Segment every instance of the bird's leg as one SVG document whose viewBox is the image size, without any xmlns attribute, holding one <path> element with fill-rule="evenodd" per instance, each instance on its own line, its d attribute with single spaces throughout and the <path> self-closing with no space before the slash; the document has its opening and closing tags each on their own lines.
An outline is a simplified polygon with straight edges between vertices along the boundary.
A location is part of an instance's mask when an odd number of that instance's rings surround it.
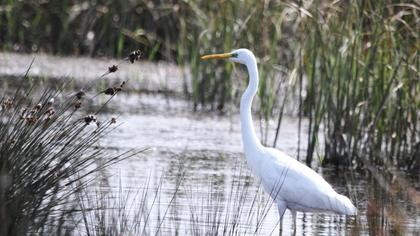
<svg viewBox="0 0 420 236">
<path fill-rule="evenodd" d="M 293 210 L 291 211 L 293 219 L 294 230 L 294 234 L 296 234 L 297 227 L 296 220 L 297 216 L 296 218 L 297 214 L 297 212 Z"/>
<path fill-rule="evenodd" d="M 280 220 L 279 230 L 279 234 L 280 236 L 282 235 L 283 223 L 282 225 L 283 221 L 283 217 L 286 209 L 286 205 L 285 202 L 280 201 L 276 204 L 278 205 L 278 209 Z"/>
</svg>

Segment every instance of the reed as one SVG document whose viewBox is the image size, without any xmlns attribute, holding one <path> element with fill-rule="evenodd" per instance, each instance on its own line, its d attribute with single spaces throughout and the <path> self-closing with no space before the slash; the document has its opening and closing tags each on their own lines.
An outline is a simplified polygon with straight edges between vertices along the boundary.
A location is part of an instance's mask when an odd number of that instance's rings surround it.
<svg viewBox="0 0 420 236">
<path fill-rule="evenodd" d="M 214 74 L 214 66 L 210 65 L 203 66 L 199 59 L 200 54 L 211 51 L 225 51 L 240 47 L 248 47 L 256 51 L 258 55 L 268 55 L 263 61 L 267 66 L 267 84 L 263 77 L 261 90 L 266 94 L 272 94 L 270 85 L 275 82 L 274 77 L 270 72 L 274 63 L 280 58 L 279 49 L 271 50 L 278 45 L 288 43 L 281 37 L 284 33 L 279 26 L 285 17 L 280 10 L 284 8 L 281 3 L 266 3 L 247 0 L 240 4 L 234 1 L 215 1 L 210 4 L 206 1 L 197 0 L 191 1 L 173 1 L 169 4 L 165 2 L 149 0 L 135 2 L 131 1 L 116 2 L 108 1 L 99 1 L 94 5 L 89 1 L 68 1 L 60 3 L 51 1 L 37 2 L 16 1 L 12 0 L 3 5 L 0 17 L 0 41 L 3 49 L 25 52 L 51 52 L 57 54 L 115 55 L 120 56 L 128 53 L 125 48 L 139 48 L 144 52 L 145 58 L 152 60 L 163 59 L 190 66 L 193 75 L 193 101 L 197 108 L 203 107 L 223 110 L 225 104 L 231 102 L 235 89 L 230 79 L 233 69 L 232 65 L 225 65 Z M 268 107 L 264 113 L 268 113 L 274 97 L 272 96 L 267 100 L 262 101 L 264 107 Z M 280 56 L 287 55 L 283 51 Z"/>
<path fill-rule="evenodd" d="M 184 167 L 180 166 L 175 177 L 162 174 L 157 180 L 145 179 L 143 183 L 137 187 L 131 188 L 125 188 L 120 184 L 115 188 L 102 186 L 96 191 L 81 191 L 78 196 L 76 209 L 68 219 L 68 223 L 74 231 L 84 235 L 119 235 L 123 234 L 148 235 L 248 235 L 258 234 L 266 219 L 268 212 L 274 203 L 271 199 L 265 198 L 261 188 L 250 192 L 251 177 L 237 168 L 232 175 L 233 181 L 228 184 L 222 184 L 210 181 L 207 189 L 202 189 L 202 183 L 197 183 L 200 190 L 196 192 L 190 182 L 183 178 L 187 171 Z M 250 206 L 247 202 L 251 202 Z"/>
<path fill-rule="evenodd" d="M 82 91 L 75 93 L 63 92 L 68 83 L 58 82 L 55 87 L 46 88 L 40 93 L 36 92 L 33 85 L 28 87 L 30 79 L 26 74 L 19 80 L 17 88 L 13 91 L 5 91 L 0 100 L 0 235 L 15 235 L 51 233 L 55 231 L 67 230 L 64 220 L 74 211 L 72 201 L 81 190 L 94 178 L 93 174 L 117 162 L 137 154 L 140 151 L 129 151 L 116 155 L 110 155 L 103 149 L 97 147 L 98 142 L 111 131 L 115 120 L 98 120 L 98 113 L 108 101 L 91 114 L 86 114 L 83 108 L 86 94 Z M 104 93 L 113 96 L 122 89 L 122 85 L 115 88 L 114 94 Z M 115 72 L 110 70 L 103 75 Z"/>
<path fill-rule="evenodd" d="M 351 4 L 340 3 L 334 6 L 318 4 L 319 13 L 312 11 L 312 18 L 305 23 L 302 29 L 310 35 L 304 43 L 304 72 L 307 76 L 308 81 L 305 111 L 309 119 L 309 133 L 307 163 L 310 164 L 316 143 L 316 135 L 322 125 L 325 138 L 325 157 L 323 161 L 348 166 L 355 162 L 361 165 L 366 162 L 376 165 L 402 167 L 412 169 L 419 169 L 414 157 L 418 150 L 420 142 L 418 116 L 420 98 L 417 94 L 420 88 L 418 66 L 418 34 L 410 27 L 415 27 L 414 17 L 418 9 L 409 4 L 393 4 L 386 1 L 356 1 Z"/>
<path fill-rule="evenodd" d="M 160 204 L 159 200 L 162 194 L 162 188 L 164 177 L 163 175 L 158 181 L 156 186 L 151 186 L 149 178 L 145 179 L 140 186 L 132 190 L 123 187 L 121 181 L 116 189 L 114 188 L 101 185 L 97 188 L 93 187 L 77 193 L 77 200 L 76 211 L 67 219 L 69 224 L 75 229 L 73 233 L 79 231 L 79 235 L 158 235 L 162 224 L 167 218 L 165 214 L 162 218 L 157 212 L 162 208 L 165 212 L 172 207 L 170 202 L 166 208 Z M 177 186 L 173 193 L 173 197 L 177 197 Z"/>
<path fill-rule="evenodd" d="M 250 1 L 217 0 L 211 2 L 200 0 L 162 2 L 153 0 L 116 2 L 112 1 L 98 1 L 94 5 L 89 1 L 66 1 L 60 4 L 47 1 L 37 3 L 12 0 L 3 5 L 0 14 L 0 40 L 3 49 L 22 51 L 44 51 L 62 54 L 115 55 L 119 56 L 125 53 L 125 48 L 140 47 L 145 54 L 145 58 L 152 60 L 169 60 L 190 68 L 192 76 L 192 94 L 187 94 L 192 100 L 195 109 L 217 109 L 224 112 L 231 103 L 236 104 L 245 83 L 231 80 L 233 73 L 242 73 L 230 63 L 220 62 L 201 63 L 198 55 L 211 52 L 228 51 L 235 48 L 248 47 L 259 57 L 261 83 L 256 110 L 260 116 L 262 130 L 261 137 L 266 144 L 272 144 L 267 138 L 269 120 L 275 118 L 278 122 L 276 134 L 280 132 L 281 118 L 285 112 L 283 102 L 287 100 L 288 106 L 296 108 L 286 112 L 299 115 L 299 119 L 307 118 L 309 123 L 308 140 L 299 140 L 307 143 L 306 162 L 309 166 L 317 149 L 324 148 L 324 152 L 319 154 L 326 163 L 342 164 L 348 166 L 355 161 L 359 164 L 368 161 L 379 165 L 398 166 L 410 169 L 419 169 L 417 157 L 420 151 L 418 112 L 419 98 L 418 21 L 419 7 L 409 1 L 372 0 L 364 1 Z M 317 137 L 321 132 L 324 136 L 325 143 L 319 143 Z"/>
</svg>

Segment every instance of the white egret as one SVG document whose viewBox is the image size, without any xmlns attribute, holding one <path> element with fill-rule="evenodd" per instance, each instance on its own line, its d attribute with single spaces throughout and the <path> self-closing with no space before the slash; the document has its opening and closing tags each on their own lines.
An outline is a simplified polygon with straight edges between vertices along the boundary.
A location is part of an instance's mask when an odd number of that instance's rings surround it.
<svg viewBox="0 0 420 236">
<path fill-rule="evenodd" d="M 207 55 L 201 57 L 202 60 L 213 59 L 227 59 L 233 62 L 244 64 L 247 68 L 249 75 L 249 83 L 247 88 L 241 97 L 240 110 L 241 127 L 243 146 L 248 165 L 252 170 L 261 180 L 263 187 L 270 195 L 277 205 L 280 218 L 280 233 L 282 229 L 282 220 L 286 209 L 290 210 L 293 216 L 294 230 L 296 233 L 296 212 L 328 212 L 346 215 L 356 215 L 357 210 L 350 200 L 345 196 L 339 194 L 318 174 L 310 168 L 284 153 L 276 149 L 265 147 L 261 144 L 256 135 L 254 130 L 251 112 L 252 101 L 257 91 L 259 80 L 257 64 L 254 54 L 249 49 L 239 49 L 228 53 Z"/>
</svg>

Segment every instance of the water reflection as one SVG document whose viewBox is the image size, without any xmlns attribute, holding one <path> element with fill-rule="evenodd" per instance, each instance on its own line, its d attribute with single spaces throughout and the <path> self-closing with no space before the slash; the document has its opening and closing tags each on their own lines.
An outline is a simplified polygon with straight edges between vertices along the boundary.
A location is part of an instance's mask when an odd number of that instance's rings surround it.
<svg viewBox="0 0 420 236">
<path fill-rule="evenodd" d="M 121 96 L 113 103 L 109 104 L 108 111 L 120 111 L 116 104 L 122 104 L 121 100 L 130 101 L 124 106 L 129 112 L 118 117 L 119 127 L 102 141 L 99 145 L 114 152 L 151 147 L 151 149 L 142 155 L 125 160 L 106 171 L 102 184 L 116 202 L 127 201 L 125 210 L 129 216 L 135 216 L 137 210 L 143 212 L 143 218 L 132 218 L 133 221 L 140 221 L 140 234 L 175 235 L 212 235 L 216 234 L 241 235 L 279 235 L 279 218 L 275 205 L 261 189 L 258 181 L 249 171 L 242 153 L 239 124 L 235 115 L 222 117 L 210 114 L 190 113 L 187 105 L 183 101 L 153 96 Z M 333 169 L 315 168 L 338 192 L 350 197 L 357 206 L 359 213 L 358 217 L 349 217 L 326 214 L 297 213 L 297 235 L 420 235 L 420 189 L 418 172 L 412 176 L 403 172 L 379 170 L 372 166 L 367 165 L 362 171 L 337 171 Z M 284 119 L 278 143 L 282 150 L 294 156 L 297 149 L 297 122 L 293 119 Z M 291 214 L 287 211 L 284 218 L 283 235 L 292 235 L 293 227 Z M 101 114 L 103 120 L 106 114 Z M 304 146 L 300 149 L 305 152 Z"/>
<path fill-rule="evenodd" d="M 115 147 L 121 150 L 133 148 L 154 147 L 142 156 L 127 160 L 113 167 L 109 172 L 121 174 L 111 175 L 109 184 L 111 188 L 118 189 L 121 184 L 127 189 L 144 189 L 144 179 L 150 179 L 147 191 L 154 191 L 159 187 L 159 202 L 150 207 L 152 221 L 148 222 L 149 232 L 157 232 L 162 235 L 212 235 L 216 233 L 232 235 L 278 235 L 279 227 L 278 213 L 275 206 L 261 189 L 258 181 L 248 170 L 241 149 L 239 126 L 235 117 L 225 117 L 188 113 L 178 101 L 174 109 L 166 105 L 169 110 L 156 112 L 149 112 L 122 115 L 118 120 L 122 122 L 117 130 L 101 144 L 106 147 Z M 325 214 L 297 213 L 297 235 L 416 235 L 420 234 L 419 197 L 419 185 L 418 174 L 412 178 L 403 173 L 379 171 L 372 167 L 368 167 L 360 171 L 339 171 L 332 169 L 314 167 L 338 192 L 350 197 L 357 206 L 359 213 L 358 217 L 350 217 Z M 295 155 L 297 139 L 296 128 L 298 123 L 291 119 L 285 119 L 282 128 L 281 138 L 278 143 L 285 152 Z M 291 214 L 287 211 L 284 218 L 283 235 L 290 235 L 293 231 Z"/>
<path fill-rule="evenodd" d="M 121 176 L 124 180 L 123 185 L 131 189 L 142 188 L 141 181 L 134 181 L 150 177 L 155 180 L 150 183 L 151 189 L 159 184 L 160 176 L 163 176 L 159 206 L 155 206 L 152 212 L 154 222 L 162 222 L 159 231 L 163 235 L 198 235 L 220 233 L 227 231 L 231 235 L 267 235 L 278 235 L 278 216 L 275 205 L 260 188 L 258 181 L 249 173 L 241 153 L 216 154 L 204 152 L 191 154 L 185 153 L 172 155 L 152 154 L 120 164 L 114 168 L 120 170 L 125 169 Z M 349 217 L 326 214 L 298 213 L 297 222 L 297 235 L 416 235 L 419 231 L 417 224 L 419 223 L 418 206 L 406 198 L 405 194 L 401 191 L 391 193 L 384 190 L 378 183 L 374 176 L 366 172 L 353 173 L 338 172 L 324 168 L 323 175 L 334 187 L 339 192 L 350 196 L 357 205 L 359 212 L 358 217 Z M 290 235 L 293 231 L 291 214 L 287 212 L 284 219 L 284 226 L 283 235 Z M 121 182 L 111 181 L 110 185 L 117 187 Z M 159 226 L 151 224 L 151 232 Z M 162 212 L 167 212 L 166 218 L 162 220 Z"/>
</svg>

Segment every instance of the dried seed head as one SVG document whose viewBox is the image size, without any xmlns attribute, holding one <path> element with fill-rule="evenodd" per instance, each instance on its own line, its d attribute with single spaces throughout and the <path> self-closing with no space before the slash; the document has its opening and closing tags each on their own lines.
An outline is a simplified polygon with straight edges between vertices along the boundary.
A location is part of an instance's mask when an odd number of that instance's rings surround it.
<svg viewBox="0 0 420 236">
<path fill-rule="evenodd" d="M 141 55 L 142 54 L 140 50 L 135 50 L 137 51 L 134 51 L 130 53 L 128 58 L 131 63 L 135 63 L 133 62 L 136 61 L 140 59 Z"/>
<path fill-rule="evenodd" d="M 115 89 L 110 87 L 103 91 L 104 94 L 109 95 L 114 95 L 116 91 L 115 90 Z"/>
<path fill-rule="evenodd" d="M 34 116 L 29 116 L 25 118 L 25 119 L 29 125 L 30 125 L 34 124 L 37 120 L 38 119 Z"/>
<path fill-rule="evenodd" d="M 81 100 L 76 100 L 76 102 L 74 104 L 75 109 L 79 109 L 80 108 L 82 104 Z"/>
<path fill-rule="evenodd" d="M 110 67 L 108 67 L 108 71 L 109 73 L 113 73 L 117 71 L 118 70 L 118 66 L 117 65 L 113 65 Z"/>
<path fill-rule="evenodd" d="M 1 104 L 2 110 L 7 110 L 13 107 L 13 103 L 12 99 L 8 98 L 4 99 L 6 100 L 3 100 Z"/>
<path fill-rule="evenodd" d="M 96 122 L 96 117 L 93 115 L 89 115 L 85 117 L 84 116 L 84 120 L 87 125 L 88 125 L 92 122 Z"/>
<path fill-rule="evenodd" d="M 85 92 L 81 91 L 78 92 L 74 95 L 78 98 L 76 99 L 81 99 L 85 96 Z"/>
<path fill-rule="evenodd" d="M 42 103 L 38 103 L 35 107 L 34 109 L 37 110 L 41 110 L 42 106 Z"/>
<path fill-rule="evenodd" d="M 100 121 L 96 121 L 97 128 L 100 128 L 101 122 Z"/>
<path fill-rule="evenodd" d="M 111 120 L 111 124 L 115 124 L 117 121 L 115 117 L 112 117 Z"/>
<path fill-rule="evenodd" d="M 121 85 L 120 83 L 120 88 L 123 88 L 126 83 L 126 81 L 122 81 Z"/>
<path fill-rule="evenodd" d="M 51 116 L 55 114 L 55 111 L 53 107 L 49 107 L 44 114 L 50 117 Z"/>
</svg>

